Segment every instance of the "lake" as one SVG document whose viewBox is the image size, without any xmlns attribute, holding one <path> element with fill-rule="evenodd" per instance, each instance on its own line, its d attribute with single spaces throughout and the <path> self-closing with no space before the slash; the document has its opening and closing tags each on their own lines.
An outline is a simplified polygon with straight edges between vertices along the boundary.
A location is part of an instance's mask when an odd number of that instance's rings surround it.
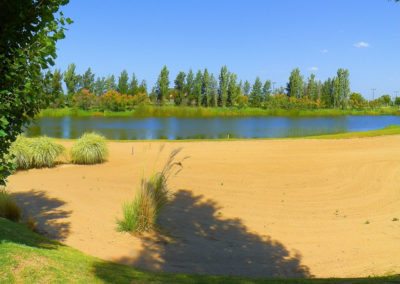
<svg viewBox="0 0 400 284">
<path fill-rule="evenodd" d="M 270 138 L 307 136 L 379 129 L 387 126 L 400 124 L 400 116 L 339 116 L 337 117 L 267 117 L 201 118 L 138 118 L 126 117 L 122 118 L 110 117 L 67 117 L 55 118 L 45 117 L 36 119 L 26 130 L 27 136 L 37 136 L 44 135 L 59 138 L 78 138 L 85 132 L 94 131 L 102 134 L 109 139 L 123 140 L 140 139 L 204 139 L 227 138 Z"/>
</svg>

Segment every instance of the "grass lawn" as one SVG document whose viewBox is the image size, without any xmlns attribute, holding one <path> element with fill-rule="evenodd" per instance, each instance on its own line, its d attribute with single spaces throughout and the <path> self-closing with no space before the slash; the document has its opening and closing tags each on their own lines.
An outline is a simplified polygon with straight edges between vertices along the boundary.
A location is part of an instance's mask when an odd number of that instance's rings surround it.
<svg viewBox="0 0 400 284">
<path fill-rule="evenodd" d="M 171 274 L 144 272 L 130 267 L 109 262 L 87 255 L 67 246 L 48 240 L 29 230 L 23 225 L 0 218 L 0 283 L 400 283 L 400 277 L 396 276 L 356 279 L 289 279 L 285 280 L 279 279 L 250 279 L 234 277 Z"/>
</svg>

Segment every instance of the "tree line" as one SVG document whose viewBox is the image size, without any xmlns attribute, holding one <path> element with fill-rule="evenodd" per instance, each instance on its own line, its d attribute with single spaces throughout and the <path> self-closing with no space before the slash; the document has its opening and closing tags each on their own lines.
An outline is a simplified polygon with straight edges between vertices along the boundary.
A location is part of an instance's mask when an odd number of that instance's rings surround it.
<svg viewBox="0 0 400 284">
<path fill-rule="evenodd" d="M 167 65 L 163 67 L 153 88 L 149 91 L 145 80 L 139 81 L 134 72 L 130 77 L 127 71 L 123 70 L 117 78 L 113 75 L 105 77 L 96 77 L 90 67 L 82 74 L 77 74 L 75 64 L 70 64 L 64 73 L 59 70 L 49 71 L 42 76 L 44 95 L 49 106 L 54 107 L 76 107 L 84 109 L 94 109 L 120 111 L 131 109 L 141 104 L 211 107 L 254 107 L 292 109 L 297 108 L 302 109 L 333 108 L 337 109 L 375 107 L 394 104 L 389 96 L 385 95 L 373 101 L 367 101 L 360 93 L 351 93 L 348 69 L 338 69 L 336 75 L 324 81 L 317 80 L 314 73 L 305 79 L 299 68 L 295 68 L 290 74 L 286 87 L 273 88 L 271 80 L 262 81 L 259 76 L 252 82 L 239 80 L 237 74 L 228 70 L 226 66 L 221 67 L 219 74 L 215 76 L 206 69 L 195 72 L 191 69 L 187 72 L 182 71 L 178 73 L 173 81 L 171 81 Z M 400 100 L 396 100 L 396 104 L 400 104 Z"/>
</svg>

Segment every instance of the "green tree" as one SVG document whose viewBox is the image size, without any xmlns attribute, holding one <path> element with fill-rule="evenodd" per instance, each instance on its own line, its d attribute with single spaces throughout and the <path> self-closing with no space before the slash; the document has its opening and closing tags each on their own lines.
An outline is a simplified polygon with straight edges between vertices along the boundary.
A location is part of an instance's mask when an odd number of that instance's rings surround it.
<svg viewBox="0 0 400 284">
<path fill-rule="evenodd" d="M 349 98 L 349 106 L 353 109 L 359 109 L 365 107 L 367 104 L 367 102 L 360 93 L 352 93 Z"/>
<path fill-rule="evenodd" d="M 251 85 L 249 81 L 246 80 L 244 83 L 243 88 L 243 92 L 245 96 L 249 96 L 250 94 L 251 89 Z"/>
<path fill-rule="evenodd" d="M 329 78 L 322 84 L 321 91 L 321 99 L 323 106 L 328 107 L 333 107 L 334 105 L 334 80 L 330 78 Z"/>
<path fill-rule="evenodd" d="M 138 88 L 138 93 L 147 95 L 147 85 L 146 80 L 142 80 Z"/>
<path fill-rule="evenodd" d="M 138 81 L 136 77 L 135 73 L 132 73 L 132 75 L 131 79 L 129 83 L 129 87 L 127 93 L 127 94 L 132 95 L 136 95 L 138 93 L 139 89 Z"/>
<path fill-rule="evenodd" d="M 207 69 L 205 69 L 202 78 L 202 86 L 201 105 L 206 107 L 209 105 L 209 101 L 211 90 L 211 80 L 210 75 Z"/>
<path fill-rule="evenodd" d="M 62 84 L 63 75 L 59 69 L 57 69 L 53 72 L 52 77 L 51 84 L 52 100 L 50 103 L 51 108 L 52 107 L 62 107 L 64 104 L 64 93 L 63 89 Z"/>
<path fill-rule="evenodd" d="M 88 90 L 92 93 L 94 91 L 95 75 L 92 73 L 91 68 L 88 68 L 82 76 L 81 79 L 82 88 L 84 88 Z"/>
<path fill-rule="evenodd" d="M 123 70 L 120 75 L 118 79 L 118 82 L 117 91 L 122 94 L 127 94 L 129 89 L 129 83 L 128 85 L 129 78 L 128 74 L 126 70 Z"/>
<path fill-rule="evenodd" d="M 218 99 L 218 106 L 225 107 L 227 99 L 228 86 L 229 80 L 229 74 L 228 70 L 226 66 L 223 66 L 220 71 L 219 80 Z"/>
<path fill-rule="evenodd" d="M 272 92 L 271 87 L 272 84 L 270 80 L 266 80 L 263 86 L 263 87 L 262 91 L 264 100 L 268 100 L 270 97 Z"/>
<path fill-rule="evenodd" d="M 68 98 L 69 97 L 70 97 L 77 92 L 80 87 L 80 80 L 81 82 L 80 76 L 76 74 L 75 69 L 76 71 L 76 65 L 72 63 L 67 68 L 67 69 L 64 74 L 64 81 L 66 85 Z"/>
<path fill-rule="evenodd" d="M 315 75 L 313 74 L 312 73 L 308 79 L 308 82 L 307 82 L 305 94 L 309 99 L 316 100 L 318 99 L 318 85 L 315 79 Z"/>
<path fill-rule="evenodd" d="M 259 77 L 257 77 L 254 84 L 253 85 L 252 90 L 250 94 L 249 101 L 252 107 L 258 107 L 261 105 L 262 99 L 262 83 Z"/>
<path fill-rule="evenodd" d="M 203 76 L 201 71 L 199 69 L 198 72 L 196 74 L 193 85 L 193 89 L 192 93 L 190 97 L 190 104 L 198 106 L 201 100 L 202 92 L 202 86 Z"/>
<path fill-rule="evenodd" d="M 12 172 L 13 165 L 7 154 L 10 145 L 39 111 L 42 104 L 43 85 L 41 83 L 41 71 L 54 64 L 56 56 L 56 42 L 64 37 L 65 23 L 71 23 L 70 19 L 64 17 L 59 11 L 60 7 L 67 4 L 68 0 L 39 1 L 35 0 L 15 0 L 11 1 L 0 1 L 0 183 L 5 184 L 6 177 Z"/>
<path fill-rule="evenodd" d="M 238 96 L 237 82 L 237 75 L 233 73 L 230 73 L 229 75 L 229 79 L 227 93 L 227 98 L 226 105 L 229 107 L 233 106 Z"/>
<path fill-rule="evenodd" d="M 109 76 L 108 76 L 105 82 L 105 85 L 106 91 L 117 90 L 117 88 L 115 80 L 115 76 L 113 75 Z"/>
<path fill-rule="evenodd" d="M 185 80 L 186 76 L 185 72 L 181 71 L 182 72 L 179 72 L 174 81 L 175 86 L 174 87 L 175 91 L 176 89 L 177 94 L 174 99 L 176 105 L 181 105 L 185 94 Z"/>
<path fill-rule="evenodd" d="M 334 80 L 334 90 L 333 94 L 334 100 L 334 107 L 346 108 L 348 105 L 348 101 L 350 93 L 350 92 L 349 70 L 340 68 L 337 72 L 337 76 Z"/>
<path fill-rule="evenodd" d="M 194 74 L 192 70 L 190 69 L 186 77 L 186 84 L 185 89 L 186 97 L 187 101 L 186 104 L 189 104 L 189 99 L 191 96 L 193 92 L 194 78 Z"/>
<path fill-rule="evenodd" d="M 169 89 L 169 83 L 170 85 L 169 78 L 169 72 L 167 68 L 168 67 L 164 65 L 162 69 L 158 78 L 156 86 L 156 90 L 157 102 L 158 104 L 163 105 L 168 95 Z"/>
<path fill-rule="evenodd" d="M 96 96 L 100 96 L 104 94 L 107 91 L 106 80 L 104 77 L 97 77 L 97 78 L 94 84 L 94 92 Z"/>
<path fill-rule="evenodd" d="M 295 68 L 291 73 L 289 79 L 289 81 L 287 85 L 287 93 L 289 97 L 300 98 L 303 96 L 303 78 L 301 75 L 299 68 Z"/>
<path fill-rule="evenodd" d="M 216 107 L 218 106 L 218 83 L 216 79 L 213 74 L 211 74 L 210 79 L 210 91 L 208 100 L 209 104 L 209 106 Z"/>
</svg>

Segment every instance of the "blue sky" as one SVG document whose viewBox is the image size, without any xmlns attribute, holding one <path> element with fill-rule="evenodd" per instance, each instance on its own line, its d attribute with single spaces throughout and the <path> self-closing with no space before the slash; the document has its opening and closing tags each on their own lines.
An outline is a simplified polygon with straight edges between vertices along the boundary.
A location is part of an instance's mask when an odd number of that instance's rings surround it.
<svg viewBox="0 0 400 284">
<path fill-rule="evenodd" d="M 66 38 L 59 43 L 56 67 L 65 70 L 69 63 L 75 63 L 79 72 L 84 72 L 89 66 L 98 75 L 119 74 L 124 68 L 130 73 L 135 72 L 139 79 L 146 79 L 150 87 L 155 82 L 162 66 L 166 64 L 170 71 L 171 83 L 179 70 L 207 68 L 216 75 L 223 64 L 244 80 L 254 81 L 256 76 L 276 82 L 276 86 L 285 85 L 290 72 L 294 67 L 299 67 L 306 78 L 313 72 L 322 80 L 334 75 L 337 69 L 341 67 L 350 69 L 352 90 L 360 92 L 367 97 L 372 96 L 371 88 L 377 88 L 376 95 L 386 93 L 393 95 L 395 91 L 400 91 L 400 5 L 388 0 L 247 0 L 148 0 L 136 1 L 120 0 L 106 1 L 84 0 L 72 0 L 63 10 L 65 15 L 75 20 L 66 33 Z"/>
</svg>

